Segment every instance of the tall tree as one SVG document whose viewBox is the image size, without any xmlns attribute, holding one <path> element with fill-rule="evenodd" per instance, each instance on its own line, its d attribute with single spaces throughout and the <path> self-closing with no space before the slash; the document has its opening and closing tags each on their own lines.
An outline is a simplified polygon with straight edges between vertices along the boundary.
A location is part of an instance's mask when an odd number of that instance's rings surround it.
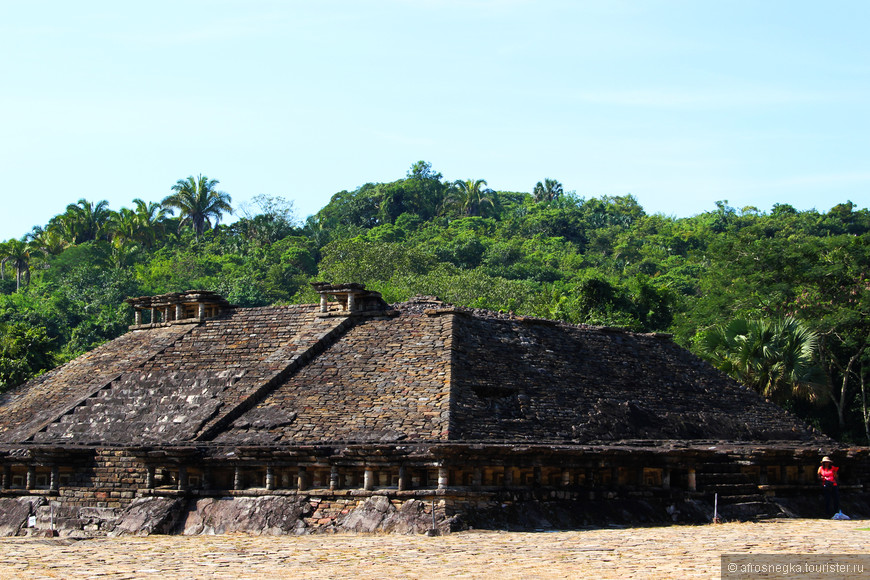
<svg viewBox="0 0 870 580">
<path fill-rule="evenodd" d="M 138 233 L 139 227 L 138 219 L 136 214 L 133 210 L 126 208 L 121 208 L 114 216 L 111 224 L 112 236 L 112 243 L 116 246 L 132 242 L 136 239 Z"/>
<path fill-rule="evenodd" d="M 7 263 L 16 270 L 16 291 L 20 290 L 23 278 L 25 284 L 29 283 L 29 265 L 31 257 L 39 250 L 28 244 L 25 236 L 22 240 L 11 239 L 4 243 L 0 244 L 0 278 L 5 277 L 5 267 Z"/>
<path fill-rule="evenodd" d="M 492 196 L 493 192 L 487 186 L 486 180 L 481 179 L 475 180 L 469 179 L 467 180 L 456 180 L 453 184 L 453 188 L 445 199 L 445 206 L 457 209 L 461 215 L 468 216 L 481 216 L 484 207 L 494 207 L 494 202 Z"/>
<path fill-rule="evenodd" d="M 406 177 L 410 179 L 423 179 L 421 180 L 430 179 L 441 180 L 443 176 L 440 172 L 433 171 L 431 163 L 424 160 L 416 161 L 407 172 Z"/>
<path fill-rule="evenodd" d="M 250 204 L 242 204 L 240 210 L 243 216 L 230 229 L 239 234 L 246 240 L 262 246 L 266 246 L 290 235 L 295 231 L 297 220 L 292 201 L 280 196 L 271 196 L 260 194 L 252 198 Z"/>
<path fill-rule="evenodd" d="M 830 399 L 837 409 L 840 431 L 844 431 L 850 411 L 854 403 L 856 383 L 860 384 L 864 360 L 870 351 L 870 258 L 870 233 L 857 234 L 826 235 L 812 240 L 802 240 L 802 247 L 811 249 L 810 259 L 795 268 L 802 281 L 793 285 L 796 294 L 789 307 L 815 328 L 819 336 L 821 360 L 827 376 Z M 827 223 L 826 229 L 837 224 Z M 788 241 L 793 243 L 796 237 L 792 236 Z"/>
<path fill-rule="evenodd" d="M 563 193 L 563 187 L 561 183 L 554 179 L 546 178 L 543 183 L 539 181 L 534 188 L 533 195 L 536 202 L 547 202 L 554 201 L 560 197 Z"/>
<path fill-rule="evenodd" d="M 163 199 L 161 203 L 163 207 L 170 211 L 177 209 L 181 213 L 182 223 L 188 223 L 192 226 L 197 237 L 201 235 L 206 228 L 219 223 L 224 213 L 233 213 L 230 194 L 216 189 L 219 181 L 200 174 L 197 178 L 190 176 L 186 179 L 181 179 L 171 188 L 175 193 Z"/>
<path fill-rule="evenodd" d="M 147 248 L 151 248 L 160 235 L 163 233 L 164 225 L 167 215 L 166 209 L 160 204 L 152 202 L 146 202 L 139 198 L 135 198 L 133 201 L 135 208 L 135 212 L 139 228 L 137 234 L 136 240 L 141 243 Z"/>
<path fill-rule="evenodd" d="M 444 199 L 449 184 L 442 181 L 442 174 L 432 170 L 431 164 L 425 161 L 418 161 L 408 170 L 406 178 L 391 183 L 378 185 L 381 195 L 379 218 L 382 223 L 394 223 L 397 217 L 404 213 L 413 214 L 425 221 L 435 216 Z"/>
<path fill-rule="evenodd" d="M 0 322 L 0 392 L 20 384 L 44 370 L 51 367 L 54 362 L 51 352 L 52 344 L 52 339 L 48 337 L 44 328 L 19 322 L 8 323 Z"/>
<path fill-rule="evenodd" d="M 108 201 L 104 200 L 94 203 L 83 198 L 75 204 L 68 205 L 65 214 L 59 217 L 62 224 L 61 230 L 68 236 L 68 242 L 76 244 L 93 240 L 108 238 L 110 224 L 115 213 L 110 210 Z"/>
<path fill-rule="evenodd" d="M 56 229 L 50 227 L 46 228 L 35 225 L 28 237 L 32 246 L 39 249 L 44 255 L 55 256 L 63 252 L 68 245 L 67 241 L 63 237 Z"/>
</svg>

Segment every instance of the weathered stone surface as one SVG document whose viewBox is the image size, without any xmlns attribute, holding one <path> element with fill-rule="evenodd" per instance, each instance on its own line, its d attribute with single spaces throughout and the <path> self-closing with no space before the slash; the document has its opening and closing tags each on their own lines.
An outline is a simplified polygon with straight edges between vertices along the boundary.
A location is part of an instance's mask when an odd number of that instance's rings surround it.
<svg viewBox="0 0 870 580">
<path fill-rule="evenodd" d="M 614 498 L 607 500 L 589 501 L 539 500 L 509 501 L 486 508 L 467 511 L 466 522 L 472 528 L 512 530 L 542 530 L 575 529 L 579 527 L 640 524 L 687 523 L 698 524 L 711 522 L 714 508 L 705 501 L 685 500 L 665 502 L 652 498 L 644 499 Z"/>
<path fill-rule="evenodd" d="M 244 425 L 238 420 L 234 426 L 215 438 L 220 443 L 239 443 L 262 440 L 284 443 L 330 441 L 444 440 L 448 434 L 450 382 L 449 319 L 400 316 L 368 319 L 355 325 L 334 344 L 269 394 L 257 407 L 242 417 Z M 270 428 L 259 425 L 262 415 L 279 412 L 295 413 L 294 421 Z"/>
<path fill-rule="evenodd" d="M 452 369 L 450 439 L 603 442 L 626 440 L 679 440 L 708 439 L 732 441 L 811 440 L 814 435 L 794 417 L 731 380 L 705 362 L 661 336 L 575 326 L 530 324 L 522 320 L 507 320 L 476 316 L 455 316 L 454 361 Z"/>
<path fill-rule="evenodd" d="M 384 496 L 375 496 L 366 499 L 362 506 L 361 506 L 339 519 L 338 524 L 340 528 L 347 531 L 360 532 L 366 532 L 370 533 L 382 529 L 385 519 L 397 511 L 388 498 Z"/>
<path fill-rule="evenodd" d="M 206 498 L 193 501 L 186 516 L 182 530 L 185 535 L 216 534 L 239 532 L 262 535 L 279 535 L 297 533 L 305 533 L 305 525 L 303 518 L 309 516 L 312 510 L 310 504 L 303 498 L 276 496 L 265 496 L 249 498 Z"/>
<path fill-rule="evenodd" d="M 135 535 L 168 534 L 175 532 L 187 503 L 181 498 L 143 497 L 135 500 L 120 514 L 110 535 L 114 536 L 127 535 Z"/>
<path fill-rule="evenodd" d="M 154 357 L 189 331 L 189 327 L 176 326 L 143 331 L 130 332 L 83 355 L 66 364 L 0 396 L 0 442 L 22 441 L 33 435 L 37 429 L 62 415 L 91 396 L 94 392 L 108 384 L 121 373 L 137 367 Z M 69 436 L 66 441 L 77 439 Z"/>
<path fill-rule="evenodd" d="M 103 535 L 112 530 L 120 512 L 120 508 L 85 506 L 53 500 L 49 503 L 38 508 L 36 512 L 37 519 L 34 531 L 64 537 L 83 538 Z"/>
<path fill-rule="evenodd" d="M 231 419 L 228 415 L 278 377 L 340 324 L 341 320 L 323 320 L 313 317 L 313 306 L 234 310 L 220 318 L 205 320 L 195 325 L 164 327 L 130 333 L 104 349 L 121 357 L 125 354 L 117 351 L 130 348 L 128 337 L 148 338 L 150 332 L 160 336 L 171 332 L 176 341 L 157 352 L 150 346 L 150 358 L 130 360 L 127 365 L 114 364 L 121 372 L 107 381 L 99 389 L 70 407 L 54 407 L 57 416 L 33 437 L 38 443 L 90 443 L 133 444 L 190 441 L 219 422 Z M 50 383 L 55 386 L 75 378 L 68 372 Z M 269 426 L 269 422 L 255 420 L 255 424 Z M 280 425 L 293 419 L 275 422 Z"/>
<path fill-rule="evenodd" d="M 45 499 L 38 497 L 20 497 L 16 498 L 0 498 L 0 536 L 12 536 L 23 535 L 26 528 L 29 516 L 36 514 L 36 509 L 45 503 Z"/>
<path fill-rule="evenodd" d="M 495 578 L 499 580 L 525 580 L 531 578 L 661 579 L 704 580 L 721 577 L 721 554 L 740 552 L 748 554 L 779 554 L 779 561 L 794 562 L 800 554 L 867 554 L 868 548 L 866 521 L 782 520 L 698 526 L 607 527 L 550 533 L 508 533 L 470 532 L 442 538 L 357 534 L 341 534 L 328 537 L 301 536 L 292 538 L 236 535 L 192 538 L 152 537 L 146 542 L 136 538 L 118 538 L 95 542 L 48 541 L 28 538 L 6 538 L 0 545 L 1 576 L 18 580 L 50 578 L 247 579 L 299 578 L 320 579 L 355 577 L 373 579 L 412 578 Z M 820 574 L 820 578 L 849 577 L 845 575 Z M 795 578 L 781 573 L 770 578 Z"/>
<path fill-rule="evenodd" d="M 432 516 L 432 506 L 423 501 L 413 499 L 403 503 L 399 509 L 388 513 L 381 524 L 380 529 L 387 532 L 403 534 L 422 534 L 431 529 L 446 530 L 450 528 L 450 522 L 446 522 L 443 517 L 439 518 L 435 509 L 436 516 L 434 522 Z"/>
</svg>

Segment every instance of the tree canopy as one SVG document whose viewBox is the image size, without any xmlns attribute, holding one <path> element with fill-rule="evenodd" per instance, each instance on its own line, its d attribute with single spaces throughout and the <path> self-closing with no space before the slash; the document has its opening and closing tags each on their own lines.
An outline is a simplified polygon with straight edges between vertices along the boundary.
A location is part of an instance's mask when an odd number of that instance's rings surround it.
<svg viewBox="0 0 870 580">
<path fill-rule="evenodd" d="M 193 229 L 197 237 L 201 236 L 206 227 L 210 227 L 219 223 L 224 213 L 232 213 L 231 198 L 229 194 L 216 189 L 219 181 L 200 174 L 195 179 L 192 175 L 185 179 L 180 179 L 172 188 L 174 193 L 164 198 L 160 204 L 168 211 L 172 212 L 177 209 L 181 215 L 180 225 L 189 224 Z"/>
</svg>

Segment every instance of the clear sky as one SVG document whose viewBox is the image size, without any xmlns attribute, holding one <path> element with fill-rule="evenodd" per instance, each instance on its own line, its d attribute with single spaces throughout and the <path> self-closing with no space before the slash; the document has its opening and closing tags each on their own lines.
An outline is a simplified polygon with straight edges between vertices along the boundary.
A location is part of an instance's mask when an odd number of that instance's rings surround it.
<svg viewBox="0 0 870 580">
<path fill-rule="evenodd" d="M 497 190 L 530 191 L 536 182 L 550 176 L 583 197 L 634 194 L 647 211 L 682 217 L 713 209 L 717 200 L 768 211 L 775 202 L 824 211 L 846 199 L 866 208 L 870 199 L 870 1 L 823 2 L 798 0 L 378 0 L 81 2 L 0 0 L 0 239 L 22 236 L 80 198 L 109 201 L 112 209 L 131 206 L 132 198 L 160 201 L 178 179 L 202 173 L 219 180 L 236 205 L 260 193 L 294 200 L 300 218 L 318 211 L 336 191 L 401 178 L 415 160 L 427 160 L 448 179 L 484 178 Z"/>
</svg>

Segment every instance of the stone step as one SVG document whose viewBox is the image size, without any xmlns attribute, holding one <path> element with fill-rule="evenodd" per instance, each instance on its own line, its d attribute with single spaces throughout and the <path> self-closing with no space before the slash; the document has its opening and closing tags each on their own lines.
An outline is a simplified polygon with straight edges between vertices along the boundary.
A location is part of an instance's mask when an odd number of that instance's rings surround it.
<svg viewBox="0 0 870 580">
<path fill-rule="evenodd" d="M 723 486 L 719 487 L 709 486 L 702 488 L 697 488 L 701 491 L 707 494 L 718 494 L 720 498 L 727 497 L 736 497 L 749 496 L 758 497 L 759 492 L 757 486 L 744 486 Z"/>
<path fill-rule="evenodd" d="M 742 489 L 748 489 L 755 493 L 758 493 L 758 486 L 753 482 L 744 480 L 739 482 L 729 482 L 719 481 L 707 482 L 702 486 L 700 482 L 698 482 L 698 488 L 711 489 L 715 489 L 722 493 L 738 493 Z"/>
<path fill-rule="evenodd" d="M 697 484 L 706 486 L 710 485 L 731 484 L 744 484 L 751 483 L 751 481 L 745 474 L 739 473 L 719 473 L 715 474 L 709 473 L 697 474 L 696 477 Z"/>
<path fill-rule="evenodd" d="M 767 518 L 778 516 L 782 513 L 776 506 L 764 501 L 748 501 L 738 503 L 719 505 L 719 516 L 728 519 L 742 519 L 740 520 Z"/>
<path fill-rule="evenodd" d="M 759 494 L 750 494 L 730 495 L 725 495 L 719 494 L 718 499 L 720 505 L 731 505 L 743 503 L 751 503 L 763 501 L 763 497 Z"/>
</svg>

